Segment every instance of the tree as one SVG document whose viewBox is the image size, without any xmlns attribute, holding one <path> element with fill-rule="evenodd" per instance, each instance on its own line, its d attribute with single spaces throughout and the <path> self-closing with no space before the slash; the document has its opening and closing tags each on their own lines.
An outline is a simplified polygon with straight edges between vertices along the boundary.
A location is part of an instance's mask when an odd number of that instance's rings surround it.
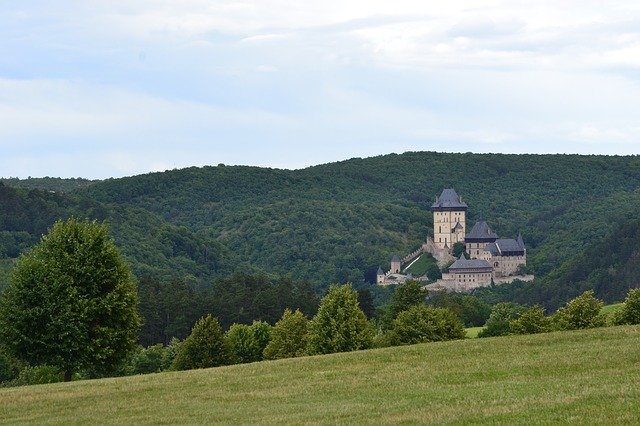
<svg viewBox="0 0 640 426">
<path fill-rule="evenodd" d="M 308 350 L 310 354 L 324 354 L 338 352 L 344 352 L 363 349 L 371 347 L 374 334 L 373 328 L 358 305 L 357 294 L 350 284 L 339 286 L 331 286 L 327 294 L 321 301 L 318 312 L 311 322 L 310 327 Z"/>
<path fill-rule="evenodd" d="M 465 244 L 461 242 L 455 242 L 452 248 L 452 253 L 453 257 L 458 258 L 464 253 L 466 258 L 466 252 L 465 254 L 466 249 Z"/>
<path fill-rule="evenodd" d="M 10 284 L 3 294 L 0 303 L 0 334 L 8 350 L 18 358 L 32 364 L 47 364 L 63 370 L 65 381 L 71 380 L 73 372 L 88 368 L 105 373 L 113 372 L 135 347 L 140 322 L 136 309 L 136 286 L 129 268 L 109 235 L 107 225 L 70 219 L 66 222 L 58 221 L 39 244 L 19 259 L 12 274 Z"/>
<path fill-rule="evenodd" d="M 254 321 L 252 325 L 240 324 L 233 324 L 227 332 L 225 337 L 233 354 L 236 361 L 240 363 L 246 363 L 260 361 L 263 359 L 263 352 L 270 340 L 271 328 L 266 322 L 258 321 Z"/>
<path fill-rule="evenodd" d="M 215 367 L 218 366 L 231 364 L 233 358 L 232 353 L 227 342 L 224 337 L 223 331 L 215 317 L 208 315 L 199 320 L 194 326 L 190 335 L 178 346 L 177 351 L 172 367 L 176 370 L 184 370 Z"/>
<path fill-rule="evenodd" d="M 427 291 L 423 289 L 421 283 L 414 281 L 408 281 L 404 284 L 402 284 L 397 287 L 395 292 L 392 297 L 391 304 L 391 311 L 394 319 L 401 312 L 406 310 L 415 305 L 423 304 L 427 295 Z"/>
<path fill-rule="evenodd" d="M 593 290 L 589 290 L 568 302 L 565 306 L 557 311 L 553 316 L 553 320 L 557 329 L 564 330 L 570 330 L 590 328 L 604 326 L 606 322 L 605 316 L 600 314 L 600 312 L 605 303 L 595 298 Z"/>
<path fill-rule="evenodd" d="M 458 317 L 449 309 L 428 307 L 424 305 L 416 305 L 400 313 L 394 321 L 393 334 L 392 341 L 396 344 L 402 345 L 436 341 L 441 341 L 459 339 L 463 339 L 465 336 L 464 326 Z"/>
<path fill-rule="evenodd" d="M 265 348 L 263 353 L 265 359 L 278 359 L 302 356 L 306 354 L 306 349 L 308 337 L 308 320 L 300 310 L 293 312 L 287 308 L 284 312 L 282 317 L 274 326 L 271 333 L 271 339 Z"/>
<path fill-rule="evenodd" d="M 514 334 L 530 334 L 543 333 L 551 331 L 551 319 L 545 316 L 544 308 L 537 305 L 526 310 L 516 319 L 510 321 L 509 326 L 510 332 Z"/>
<path fill-rule="evenodd" d="M 358 302 L 360 307 L 369 320 L 375 316 L 375 308 L 373 296 L 369 289 L 360 289 L 356 292 L 358 292 Z"/>
<path fill-rule="evenodd" d="M 616 325 L 629 324 L 640 324 L 640 287 L 629 291 L 622 308 L 615 314 L 614 321 Z"/>
</svg>

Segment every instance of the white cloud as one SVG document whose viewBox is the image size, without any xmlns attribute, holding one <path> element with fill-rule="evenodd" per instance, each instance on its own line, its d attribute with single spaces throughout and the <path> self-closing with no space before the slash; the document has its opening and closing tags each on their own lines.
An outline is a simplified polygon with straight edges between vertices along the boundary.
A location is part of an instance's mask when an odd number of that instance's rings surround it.
<svg viewBox="0 0 640 426">
<path fill-rule="evenodd" d="M 526 3 L 502 0 L 440 1 L 335 0 L 296 2 L 292 0 L 232 1 L 187 0 L 91 1 L 68 0 L 62 5 L 28 0 L 0 6 L 0 144 L 4 155 L 0 165 L 7 172 L 36 175 L 38 167 L 52 167 L 42 155 L 55 156 L 61 175 L 84 164 L 87 176 L 115 175 L 212 162 L 299 166 L 349 157 L 423 149 L 471 151 L 635 153 L 640 115 L 640 90 L 637 73 L 640 63 L 640 4 L 630 1 L 541 1 Z"/>
</svg>

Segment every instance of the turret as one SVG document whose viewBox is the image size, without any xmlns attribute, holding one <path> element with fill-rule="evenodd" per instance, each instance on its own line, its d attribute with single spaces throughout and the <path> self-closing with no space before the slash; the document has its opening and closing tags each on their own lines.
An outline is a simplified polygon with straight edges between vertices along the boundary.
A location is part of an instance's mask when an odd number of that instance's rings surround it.
<svg viewBox="0 0 640 426">
<path fill-rule="evenodd" d="M 383 271 L 381 267 L 379 267 L 376 274 L 376 283 L 379 284 L 384 284 L 385 277 L 385 273 Z"/>
<path fill-rule="evenodd" d="M 396 255 L 394 255 L 391 260 L 391 266 L 390 273 L 400 273 L 401 267 L 401 262 L 400 258 Z"/>
</svg>

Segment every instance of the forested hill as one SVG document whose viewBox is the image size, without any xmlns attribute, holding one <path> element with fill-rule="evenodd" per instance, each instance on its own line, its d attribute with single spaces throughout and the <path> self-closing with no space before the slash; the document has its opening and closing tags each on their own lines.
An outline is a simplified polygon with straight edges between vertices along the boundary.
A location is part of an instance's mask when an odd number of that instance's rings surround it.
<svg viewBox="0 0 640 426">
<path fill-rule="evenodd" d="M 515 236 L 520 229 L 529 248 L 530 263 L 538 274 L 545 274 L 585 248 L 589 243 L 607 235 L 640 208 L 640 158 L 636 156 L 623 157 L 560 155 L 449 154 L 418 152 L 343 161 L 294 171 L 225 166 L 184 169 L 95 183 L 82 191 L 98 201 L 140 207 L 159 214 L 167 220 L 223 242 L 242 259 L 271 271 L 289 273 L 296 278 L 309 278 L 318 283 L 359 281 L 379 265 L 386 266 L 391 255 L 407 253 L 423 241 L 432 224 L 429 206 L 444 187 L 454 187 L 469 205 L 470 224 L 482 215 L 501 236 Z"/>
<path fill-rule="evenodd" d="M 218 275 L 225 275 L 232 272 L 236 261 L 231 252 L 217 241 L 198 235 L 184 227 L 169 223 L 156 214 L 139 208 L 98 202 L 83 194 L 68 195 L 33 189 L 15 189 L 0 183 L 0 291 L 6 282 L 8 266 L 20 253 L 35 244 L 55 221 L 73 216 L 108 222 L 117 244 L 130 261 L 136 275 L 162 277 L 167 280 L 189 278 L 206 280 Z"/>
<path fill-rule="evenodd" d="M 538 275 L 544 275 L 581 252 L 592 243 L 608 236 L 637 212 L 640 206 L 640 157 L 544 155 L 449 154 L 418 152 L 350 160 L 297 170 L 286 170 L 233 166 L 191 168 L 81 184 L 66 198 L 74 200 L 75 207 L 85 202 L 104 210 L 102 216 L 113 223 L 116 239 L 131 258 L 141 259 L 140 269 L 159 268 L 202 276 L 211 268 L 217 272 L 254 266 L 263 270 L 311 280 L 321 288 L 332 282 L 371 280 L 378 266 L 387 267 L 392 254 L 405 254 L 417 247 L 431 230 L 432 220 L 429 206 L 444 187 L 454 187 L 469 205 L 470 226 L 482 215 L 501 236 L 513 237 L 520 229 L 529 249 L 530 265 Z M 192 248 L 180 253 L 180 246 L 157 229 L 163 229 L 171 235 L 183 235 Z M 215 267 L 204 261 L 202 253 L 215 253 Z M 38 193 L 47 199 L 58 195 Z M 30 181 L 19 181 L 22 186 L 29 186 Z"/>
</svg>

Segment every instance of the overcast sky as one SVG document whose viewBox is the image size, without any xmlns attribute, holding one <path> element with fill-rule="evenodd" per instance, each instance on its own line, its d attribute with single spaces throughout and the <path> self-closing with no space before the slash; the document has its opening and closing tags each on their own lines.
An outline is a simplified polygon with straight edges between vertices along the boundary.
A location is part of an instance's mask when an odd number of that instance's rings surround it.
<svg viewBox="0 0 640 426">
<path fill-rule="evenodd" d="M 294 168 L 355 157 L 423 150 L 462 152 L 640 154 L 640 1 L 482 1 L 273 0 L 219 1 L 194 0 L 0 1 L 0 176 L 114 177 L 189 166 L 222 163 Z"/>
</svg>

